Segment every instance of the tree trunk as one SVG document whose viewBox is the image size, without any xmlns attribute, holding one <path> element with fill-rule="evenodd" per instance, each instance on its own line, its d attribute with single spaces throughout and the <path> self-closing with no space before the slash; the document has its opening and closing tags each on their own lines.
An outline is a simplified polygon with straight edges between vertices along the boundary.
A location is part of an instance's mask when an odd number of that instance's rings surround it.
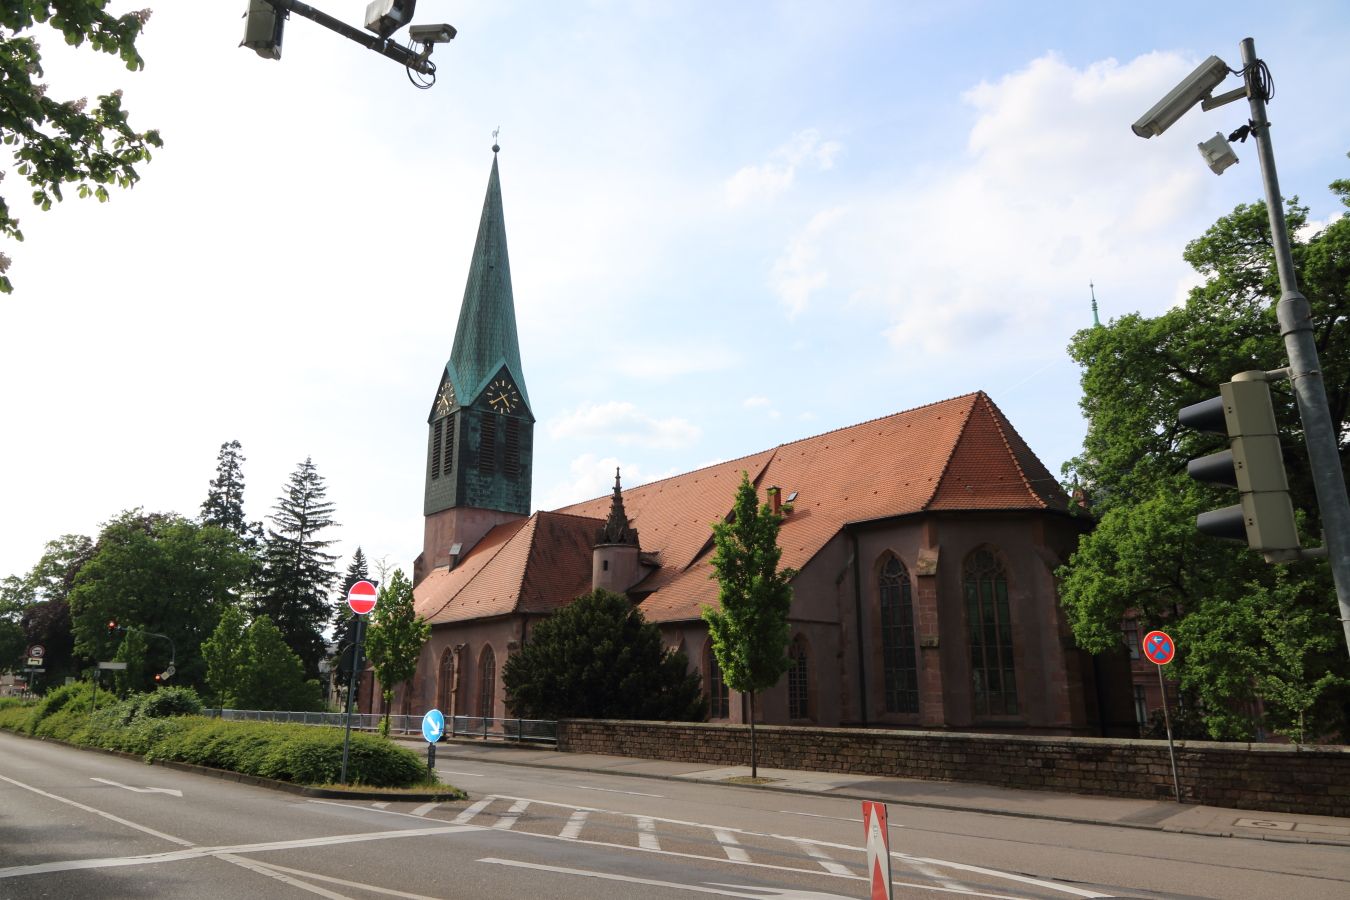
<svg viewBox="0 0 1350 900">
<path fill-rule="evenodd" d="M 751 757 L 752 779 L 757 779 L 757 746 L 755 724 L 755 691 L 752 690 L 749 695 L 751 746 Z"/>
</svg>

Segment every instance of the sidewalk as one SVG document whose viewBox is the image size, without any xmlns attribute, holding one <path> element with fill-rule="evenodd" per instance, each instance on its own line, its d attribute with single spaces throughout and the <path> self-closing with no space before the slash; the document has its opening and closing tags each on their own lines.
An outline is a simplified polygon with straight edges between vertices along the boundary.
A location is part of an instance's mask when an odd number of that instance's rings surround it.
<svg viewBox="0 0 1350 900">
<path fill-rule="evenodd" d="M 763 785 L 736 785 L 756 789 L 854 799 L 879 800 L 895 804 L 1194 834 L 1287 842 L 1350 846 L 1350 818 L 1231 809 L 1158 801 L 1014 789 L 972 783 L 932 782 L 901 778 L 759 768 L 759 777 L 772 780 Z M 750 776 L 749 766 L 710 768 L 705 765 L 592 754 L 571 754 L 548 749 L 469 740 L 450 740 L 437 744 L 437 766 L 462 760 L 626 776 L 719 783 Z M 423 740 L 399 738 L 398 742 L 424 756 L 427 745 Z"/>
</svg>

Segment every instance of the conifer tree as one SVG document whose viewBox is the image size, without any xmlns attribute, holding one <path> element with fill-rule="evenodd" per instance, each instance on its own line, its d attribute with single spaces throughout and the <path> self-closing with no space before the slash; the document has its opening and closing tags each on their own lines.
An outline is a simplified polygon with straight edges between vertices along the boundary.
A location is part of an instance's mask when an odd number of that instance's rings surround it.
<svg viewBox="0 0 1350 900">
<path fill-rule="evenodd" d="M 208 495 L 201 507 L 201 524 L 218 526 L 237 535 L 246 550 L 256 551 L 261 533 L 261 523 L 250 523 L 245 519 L 243 503 L 244 481 L 241 464 L 247 460 L 242 454 L 240 441 L 234 440 L 221 445 L 218 455 L 216 478 L 210 481 Z"/>
<path fill-rule="evenodd" d="M 326 488 L 311 459 L 307 458 L 292 474 L 284 492 L 277 500 L 271 519 L 274 527 L 268 529 L 263 550 L 263 565 L 256 596 L 252 597 L 253 617 L 266 615 L 279 630 L 286 643 L 300 658 L 306 675 L 316 674 L 318 662 L 326 653 L 322 633 L 330 618 L 329 597 L 337 574 L 333 567 L 336 557 L 325 550 L 335 542 L 319 537 L 325 529 L 336 525 L 332 518 L 334 505 L 325 499 Z"/>
<path fill-rule="evenodd" d="M 728 687 L 750 695 L 751 755 L 752 777 L 758 777 L 755 735 L 755 700 L 757 692 L 774 685 L 790 666 L 787 650 L 789 639 L 788 616 L 792 598 L 791 580 L 797 572 L 777 567 L 782 554 L 776 539 L 783 518 L 766 504 L 760 506 L 747 473 L 743 472 L 730 520 L 712 524 L 715 548 L 712 564 L 719 587 L 719 609 L 705 607 L 701 613 L 708 626 L 716 660 Z"/>
</svg>

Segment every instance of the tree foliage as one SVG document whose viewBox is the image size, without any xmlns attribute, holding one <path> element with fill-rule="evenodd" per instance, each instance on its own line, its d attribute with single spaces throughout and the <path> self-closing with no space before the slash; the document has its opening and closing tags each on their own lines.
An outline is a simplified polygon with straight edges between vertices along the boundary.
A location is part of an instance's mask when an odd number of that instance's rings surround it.
<svg viewBox="0 0 1350 900">
<path fill-rule="evenodd" d="M 396 569 L 379 590 L 376 607 L 370 614 L 370 622 L 364 638 L 365 650 L 383 691 L 385 714 L 381 727 L 382 733 L 387 734 L 391 703 L 395 687 L 413 678 L 422 647 L 430 633 L 430 625 L 415 612 L 412 584 L 401 569 Z"/>
<path fill-rule="evenodd" d="M 257 595 L 252 599 L 254 617 L 267 615 L 280 631 L 288 644 L 300 658 L 307 674 L 317 673 L 317 663 L 326 653 L 322 631 L 331 617 L 329 597 L 336 574 L 333 567 L 336 557 L 325 550 L 335 542 L 319 537 L 324 530 L 337 524 L 332 519 L 334 505 L 325 499 L 327 487 L 309 457 L 291 475 L 283 494 L 278 498 L 271 517 L 274 526 L 267 531 Z"/>
<path fill-rule="evenodd" d="M 247 632 L 247 618 L 238 606 L 228 606 L 222 613 L 216 628 L 209 639 L 203 642 L 201 650 L 206 669 L 206 682 L 219 706 L 223 708 L 238 708 L 245 668 L 248 663 L 246 638 Z"/>
<path fill-rule="evenodd" d="M 46 544 L 42 555 L 30 571 L 22 576 L 11 575 L 0 581 L 0 619 L 11 623 L 10 627 L 0 627 L 13 640 L 16 622 L 24 649 L 34 644 L 43 645 L 44 651 L 45 684 L 59 683 L 67 676 L 77 675 L 68 599 L 76 575 L 93 554 L 94 543 L 88 536 L 68 534 Z M 0 657 L 0 669 L 8 668 L 10 661 Z"/>
<path fill-rule="evenodd" d="M 201 520 L 203 524 L 212 525 L 232 532 L 240 539 L 241 545 L 252 551 L 257 548 L 262 529 L 260 524 L 247 522 L 244 511 L 243 498 L 245 488 L 242 464 L 247 459 L 242 455 L 240 441 L 235 440 L 222 444 L 218 453 L 216 477 L 210 481 L 208 494 L 201 507 Z"/>
<path fill-rule="evenodd" d="M 1283 368 L 1286 360 L 1273 305 L 1280 296 L 1267 209 L 1261 203 L 1239 206 L 1185 248 L 1184 258 L 1206 279 L 1183 304 L 1155 317 L 1131 314 L 1076 334 L 1068 351 L 1082 368 L 1083 410 L 1089 423 L 1083 453 L 1064 467 L 1070 483 L 1083 492 L 1098 523 L 1061 571 L 1063 601 L 1079 646 L 1097 653 L 1119 645 L 1121 620 L 1129 611 L 1151 626 L 1167 625 L 1180 649 L 1169 671 L 1198 704 L 1212 738 L 1251 737 L 1259 723 L 1289 733 L 1301 726 L 1305 737 L 1346 734 L 1348 666 L 1327 566 L 1316 560 L 1275 568 L 1244 547 L 1202 536 L 1193 525 L 1197 513 L 1235 503 L 1235 494 L 1194 481 L 1186 473 L 1187 460 L 1227 447 L 1223 437 L 1196 434 L 1178 426 L 1178 409 L 1218 394 L 1220 385 L 1242 370 Z M 1302 231 L 1309 211 L 1294 199 L 1287 206 L 1300 287 L 1310 301 L 1315 337 L 1333 420 L 1342 435 L 1350 407 L 1350 218 L 1341 218 L 1311 235 Z M 1320 544 L 1318 514 L 1296 403 L 1286 385 L 1271 386 L 1295 508 L 1300 511 L 1305 547 Z M 1264 702 L 1268 721 L 1257 723 L 1249 713 L 1258 697 Z M 1343 201 L 1350 201 L 1350 181 L 1332 185 Z"/>
<path fill-rule="evenodd" d="M 105 11 L 107 0 L 13 0 L 0 5 L 0 137 L 12 151 L 16 172 L 30 182 L 33 203 L 45 211 L 63 198 L 63 185 L 77 184 L 80 197 L 94 196 L 101 202 L 109 199 L 108 185 L 129 188 L 138 180 L 137 165 L 150 159 L 150 148 L 163 146 L 156 130 L 136 132 L 129 125 L 119 89 L 97 97 L 91 108 L 86 98 L 65 100 L 52 96 L 41 80 L 44 76 L 40 46 L 33 33 L 40 24 L 52 27 L 68 44 L 118 56 L 132 72 L 145 67 L 135 45 L 151 12 L 143 10 L 115 16 Z M 7 202 L 0 196 L 0 234 L 22 242 L 23 234 Z M 7 275 L 0 274 L 0 291 L 10 293 L 13 287 Z M 9 267 L 9 258 L 0 253 L 0 273 Z"/>
<path fill-rule="evenodd" d="M 321 687 L 317 679 L 308 679 L 302 661 L 289 647 L 279 629 L 264 615 L 253 619 L 244 636 L 244 652 L 237 684 L 236 702 L 241 709 L 312 711 L 321 709 Z"/>
<path fill-rule="evenodd" d="M 663 649 L 659 628 L 645 621 L 639 609 L 623 596 L 598 589 L 579 598 L 533 627 L 528 642 L 507 660 L 502 673 L 508 705 L 517 716 L 540 719 L 589 718 L 701 721 L 706 710 L 698 673 L 689 672 L 684 654 Z"/>
<path fill-rule="evenodd" d="M 154 686 L 149 676 L 166 668 L 176 650 L 177 681 L 196 687 L 205 685 L 205 667 L 200 654 L 201 643 L 213 632 L 223 610 L 238 601 L 239 590 L 247 578 L 250 562 L 233 534 L 213 526 L 204 526 L 171 514 L 146 514 L 134 509 L 105 524 L 90 559 L 78 571 L 69 598 L 75 652 L 90 659 L 110 659 L 122 637 L 108 635 L 107 624 L 110 620 L 137 630 L 165 634 L 174 644 L 152 638 L 146 646 L 145 664 L 140 671 L 128 673 L 130 689 L 141 690 Z"/>
<path fill-rule="evenodd" d="M 355 640 L 357 617 L 350 609 L 345 600 L 353 585 L 370 577 L 368 561 L 359 545 L 355 551 L 341 582 L 342 588 L 338 599 L 334 606 L 334 636 L 338 651 L 336 667 L 336 676 L 339 684 L 345 688 L 349 683 L 354 655 L 353 646 Z"/>
</svg>

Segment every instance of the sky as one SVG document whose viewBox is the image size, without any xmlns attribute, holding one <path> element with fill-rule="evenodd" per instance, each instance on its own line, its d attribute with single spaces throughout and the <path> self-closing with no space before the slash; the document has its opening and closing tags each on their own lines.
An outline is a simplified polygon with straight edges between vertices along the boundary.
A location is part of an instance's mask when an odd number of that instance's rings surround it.
<svg viewBox="0 0 1350 900">
<path fill-rule="evenodd" d="M 1090 282 L 1105 320 L 1135 312 L 1158 315 L 1199 282 L 1180 257 L 1185 244 L 1237 205 L 1262 198 L 1254 146 L 1236 144 L 1240 164 L 1214 177 L 1195 144 L 1247 121 L 1246 103 L 1190 113 L 1163 135 L 1141 141 L 1128 126 L 1211 53 L 1238 67 L 1240 39 L 1252 36 L 1277 88 L 1269 108 L 1281 186 L 1326 223 L 1341 209 L 1326 184 L 1350 176 L 1350 9 L 1340 0 L 1262 4 L 924 2 L 768 3 L 419 0 L 415 23 L 451 22 L 459 37 L 434 51 L 438 83 L 418 91 L 399 65 L 300 17 L 289 20 L 279 62 L 239 49 L 244 1 L 157 4 L 140 44 L 143 72 L 40 33 L 50 94 L 73 99 L 121 88 L 133 128 L 159 128 L 165 141 L 135 187 L 102 204 L 73 197 L 46 213 L 29 206 L 20 175 L 0 182 L 28 240 L 4 246 L 16 292 L 0 299 L 0 576 L 27 572 L 54 537 L 90 534 L 126 508 L 198 515 L 222 442 L 242 442 L 248 518 L 265 521 L 295 466 L 311 457 L 335 506 L 338 568 L 359 544 L 369 559 L 408 571 L 421 548 L 426 419 L 451 347 L 497 130 L 500 172 L 525 381 L 536 415 L 533 507 L 545 510 L 608 493 L 617 465 L 627 487 L 976 390 L 986 390 L 1053 473 L 1082 447 L 1079 371 L 1065 351 L 1075 331 L 1091 325 Z M 365 0 L 312 0 L 323 11 L 359 27 Z"/>
</svg>

